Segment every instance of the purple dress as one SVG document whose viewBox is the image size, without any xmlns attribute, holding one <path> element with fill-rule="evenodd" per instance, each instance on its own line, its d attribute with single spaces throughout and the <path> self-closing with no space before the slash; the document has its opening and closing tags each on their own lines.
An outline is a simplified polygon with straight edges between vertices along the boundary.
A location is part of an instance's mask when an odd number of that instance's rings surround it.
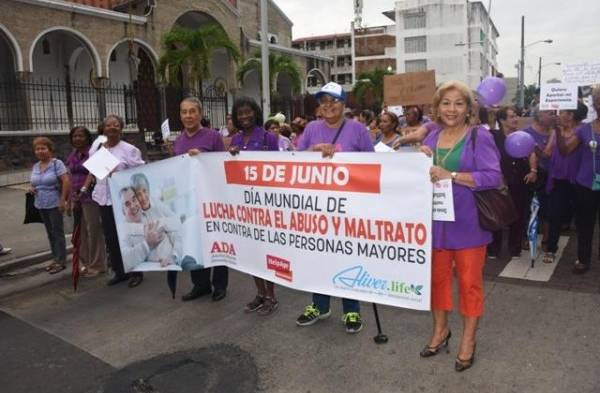
<svg viewBox="0 0 600 393">
<path fill-rule="evenodd" d="M 433 221 L 432 235 L 433 249 L 442 249 L 453 250 L 478 247 L 488 244 L 492 241 L 492 233 L 480 228 L 478 212 L 473 191 L 497 188 L 502 185 L 502 174 L 500 168 L 500 156 L 491 133 L 483 127 L 478 127 L 477 132 L 477 137 L 474 145 L 472 139 L 472 129 L 467 132 L 463 151 L 460 159 L 459 172 L 471 172 L 476 185 L 474 189 L 458 184 L 453 184 L 453 193 L 455 216 L 455 222 Z M 435 151 L 442 128 L 438 124 L 437 128 L 431 130 L 423 143 Z"/>
</svg>

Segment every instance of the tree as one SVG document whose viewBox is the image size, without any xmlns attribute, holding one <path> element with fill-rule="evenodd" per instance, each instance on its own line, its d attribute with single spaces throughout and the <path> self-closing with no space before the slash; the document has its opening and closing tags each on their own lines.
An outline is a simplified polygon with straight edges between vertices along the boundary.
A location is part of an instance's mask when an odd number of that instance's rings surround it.
<svg viewBox="0 0 600 393">
<path fill-rule="evenodd" d="M 529 107 L 531 105 L 536 105 L 538 104 L 537 99 L 538 94 L 539 96 L 538 87 L 534 84 L 530 84 L 532 85 L 525 86 L 524 95 L 524 101 L 525 107 L 524 109 Z M 517 106 L 519 101 L 518 96 L 518 91 L 512 101 Z"/>
<path fill-rule="evenodd" d="M 353 93 L 356 99 L 363 108 L 368 108 L 377 111 L 381 109 L 383 101 L 384 83 L 384 76 L 394 74 L 390 71 L 379 69 L 360 73 L 353 89 Z"/>
<path fill-rule="evenodd" d="M 269 84 L 271 95 L 274 96 L 278 95 L 276 81 L 279 74 L 286 74 L 290 77 L 292 84 L 292 93 L 296 93 L 300 91 L 302 80 L 301 73 L 297 65 L 289 55 L 269 53 Z M 238 71 L 238 80 L 242 85 L 247 74 L 253 71 L 257 72 L 262 90 L 262 68 L 261 53 L 255 53 L 254 57 L 249 59 L 241 65 Z"/>
<path fill-rule="evenodd" d="M 237 64 L 240 58 L 240 53 L 238 49 L 221 26 L 215 23 L 209 23 L 195 30 L 177 27 L 163 36 L 163 44 L 165 48 L 165 52 L 159 61 L 159 72 L 162 78 L 174 84 L 178 84 L 178 75 L 184 66 L 189 66 L 190 72 L 189 76 L 193 85 L 197 83 L 201 86 L 202 81 L 210 77 L 210 61 L 214 56 L 216 50 L 223 48 Z"/>
</svg>

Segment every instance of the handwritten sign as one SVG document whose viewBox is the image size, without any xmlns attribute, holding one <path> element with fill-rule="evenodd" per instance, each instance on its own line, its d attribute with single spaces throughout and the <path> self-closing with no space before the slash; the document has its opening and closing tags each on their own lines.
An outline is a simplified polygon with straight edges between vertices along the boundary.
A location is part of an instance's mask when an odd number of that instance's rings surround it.
<svg viewBox="0 0 600 393">
<path fill-rule="evenodd" d="M 431 104 L 436 88 L 435 75 L 435 71 L 430 71 L 416 72 L 393 75 L 388 75 L 384 77 L 384 101 L 388 106 L 403 105 L 418 105 Z"/>
<path fill-rule="evenodd" d="M 563 83 L 574 84 L 578 86 L 586 86 L 600 83 L 600 61 L 595 63 L 567 64 L 563 64 L 562 71 L 563 77 L 562 79 Z"/>
<path fill-rule="evenodd" d="M 452 179 L 444 179 L 433 184 L 433 210 L 432 219 L 435 221 L 447 221 L 451 222 L 455 221 L 454 202 L 453 204 Z"/>
<path fill-rule="evenodd" d="M 542 84 L 540 95 L 540 110 L 571 110 L 577 108 L 577 97 L 578 99 L 577 90 L 578 86 L 576 84 L 554 83 L 549 83 L 545 84 Z"/>
</svg>

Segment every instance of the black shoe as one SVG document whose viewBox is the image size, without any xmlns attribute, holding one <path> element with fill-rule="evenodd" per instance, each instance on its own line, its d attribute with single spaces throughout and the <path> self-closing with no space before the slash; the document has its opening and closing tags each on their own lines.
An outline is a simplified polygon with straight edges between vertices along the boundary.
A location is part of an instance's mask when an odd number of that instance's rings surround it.
<svg viewBox="0 0 600 393">
<path fill-rule="evenodd" d="M 432 347 L 428 345 L 426 345 L 420 353 L 420 356 L 424 358 L 430 357 L 434 356 L 438 354 L 442 348 L 447 348 L 449 344 L 449 340 L 451 337 L 451 331 L 449 330 L 447 335 L 438 346 Z"/>
<path fill-rule="evenodd" d="M 226 296 L 226 290 L 224 289 L 215 289 L 212 296 L 212 300 L 216 302 L 217 301 L 219 301 L 225 298 Z"/>
<path fill-rule="evenodd" d="M 457 357 L 455 361 L 455 371 L 460 372 L 462 372 L 472 367 L 474 363 L 475 359 L 475 346 L 474 346 L 472 355 L 469 359 L 465 360 L 460 359 L 457 355 Z"/>
<path fill-rule="evenodd" d="M 111 286 L 127 280 L 128 278 L 129 277 L 125 274 L 121 275 L 116 275 L 111 278 L 107 283 L 108 286 Z"/>
<path fill-rule="evenodd" d="M 143 275 L 139 274 L 140 275 L 136 274 L 136 275 L 131 276 L 130 280 L 129 278 L 128 287 L 130 288 L 134 288 L 141 284 L 143 280 Z"/>
<path fill-rule="evenodd" d="M 202 289 L 198 286 L 194 286 L 190 292 L 186 294 L 181 297 L 182 301 L 190 301 L 205 295 L 211 294 L 212 291 L 209 289 Z"/>
</svg>

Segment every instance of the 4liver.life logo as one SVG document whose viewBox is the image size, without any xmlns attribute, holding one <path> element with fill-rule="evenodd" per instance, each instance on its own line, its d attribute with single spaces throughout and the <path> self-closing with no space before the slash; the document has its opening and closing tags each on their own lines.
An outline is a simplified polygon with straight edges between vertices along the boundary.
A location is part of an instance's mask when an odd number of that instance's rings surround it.
<svg viewBox="0 0 600 393">
<path fill-rule="evenodd" d="M 409 296 L 409 297 L 422 296 L 423 285 L 408 284 L 403 282 L 385 279 L 372 276 L 363 266 L 359 265 L 344 270 L 336 274 L 333 278 L 333 283 L 337 288 L 362 292 L 375 293 L 386 293 L 390 295 Z"/>
</svg>

